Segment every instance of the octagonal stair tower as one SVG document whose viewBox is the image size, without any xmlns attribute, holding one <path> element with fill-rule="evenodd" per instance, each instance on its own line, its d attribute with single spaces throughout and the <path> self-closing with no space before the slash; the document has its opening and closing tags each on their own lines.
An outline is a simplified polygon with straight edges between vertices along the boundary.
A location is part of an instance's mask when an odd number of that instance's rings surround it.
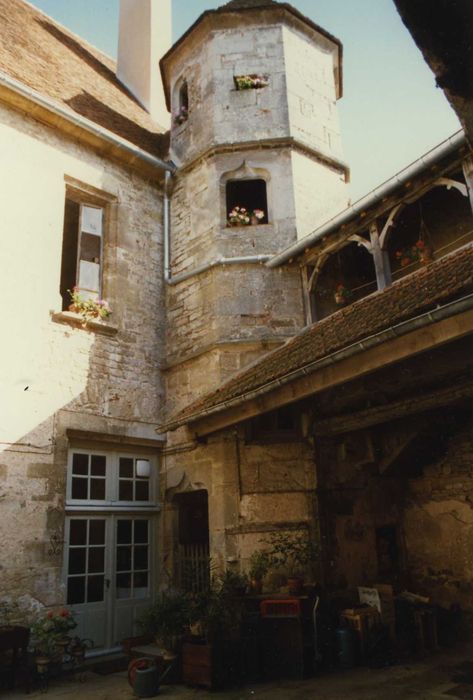
<svg viewBox="0 0 473 700">
<path fill-rule="evenodd" d="M 287 340 L 306 324 L 300 270 L 292 264 L 275 270 L 266 267 L 263 261 L 306 235 L 347 204 L 347 166 L 343 163 L 336 101 L 341 95 L 341 43 L 288 5 L 264 0 L 235 0 L 216 10 L 205 12 L 160 61 L 168 108 L 172 112 L 171 156 L 179 169 L 171 187 L 170 283 L 167 288 L 167 362 L 168 412 L 173 412 L 219 384 L 248 363 Z M 249 225 L 228 226 L 229 215 L 236 205 L 264 213 Z"/>
</svg>

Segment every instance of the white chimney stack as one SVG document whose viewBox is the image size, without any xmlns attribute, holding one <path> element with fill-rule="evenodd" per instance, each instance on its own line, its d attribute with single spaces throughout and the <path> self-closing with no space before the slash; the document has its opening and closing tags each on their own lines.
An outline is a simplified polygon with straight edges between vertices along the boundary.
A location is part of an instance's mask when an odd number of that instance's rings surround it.
<svg viewBox="0 0 473 700">
<path fill-rule="evenodd" d="M 167 111 L 159 66 L 159 61 L 172 45 L 172 27 L 171 0 L 120 0 L 119 42 L 118 46 L 117 77 L 123 83 L 145 108 L 156 122 L 165 128 L 169 128 L 170 115 Z"/>
</svg>

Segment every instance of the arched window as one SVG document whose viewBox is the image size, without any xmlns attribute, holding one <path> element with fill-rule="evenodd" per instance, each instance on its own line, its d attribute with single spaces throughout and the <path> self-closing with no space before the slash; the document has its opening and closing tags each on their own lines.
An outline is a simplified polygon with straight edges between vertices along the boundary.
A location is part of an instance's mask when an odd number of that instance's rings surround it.
<svg viewBox="0 0 473 700">
<path fill-rule="evenodd" d="M 175 105 L 173 115 L 173 125 L 179 125 L 187 121 L 189 114 L 189 96 L 187 80 L 183 79 L 176 85 L 175 92 L 175 97 L 172 103 Z"/>
<path fill-rule="evenodd" d="M 389 230 L 384 246 L 389 258 L 393 281 L 415 271 L 421 266 L 439 258 L 468 243 L 473 239 L 473 221 L 467 191 L 461 192 L 455 187 L 435 186 L 416 201 L 406 205 L 397 215 L 393 226 Z M 458 181 L 460 177 L 456 176 L 451 182 Z"/>
<path fill-rule="evenodd" d="M 377 289 L 376 276 L 373 257 L 363 244 L 352 242 L 328 257 L 321 268 L 315 280 L 311 293 L 311 309 L 312 321 L 320 320 L 330 315 L 341 308 L 376 291 Z"/>
<path fill-rule="evenodd" d="M 187 111 L 188 113 L 189 107 L 189 101 L 188 86 L 186 81 L 184 80 L 181 85 L 179 91 L 179 108 Z"/>
</svg>

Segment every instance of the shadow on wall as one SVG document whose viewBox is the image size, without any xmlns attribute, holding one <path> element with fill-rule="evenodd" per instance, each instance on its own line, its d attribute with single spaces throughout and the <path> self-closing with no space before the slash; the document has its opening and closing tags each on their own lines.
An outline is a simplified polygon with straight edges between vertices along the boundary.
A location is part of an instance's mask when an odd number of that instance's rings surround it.
<svg viewBox="0 0 473 700">
<path fill-rule="evenodd" d="M 141 127 L 134 121 L 107 106 L 106 104 L 84 90 L 83 92 L 66 101 L 66 104 L 79 114 L 99 124 L 123 138 L 132 142 L 147 151 L 154 153 L 159 156 L 168 151 L 169 144 L 169 132 L 164 134 L 152 133 Z"/>
</svg>

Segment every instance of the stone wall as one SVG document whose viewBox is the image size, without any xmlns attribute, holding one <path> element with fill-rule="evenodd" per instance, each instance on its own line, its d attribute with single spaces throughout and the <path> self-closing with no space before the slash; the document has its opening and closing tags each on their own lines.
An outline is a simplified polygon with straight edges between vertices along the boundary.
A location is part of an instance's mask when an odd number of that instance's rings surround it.
<svg viewBox="0 0 473 700">
<path fill-rule="evenodd" d="M 202 489 L 207 489 L 209 500 L 210 550 L 213 564 L 219 568 L 229 565 L 245 571 L 252 551 L 264 546 L 265 540 L 273 530 L 315 530 L 314 496 L 315 476 L 312 445 L 302 440 L 293 442 L 275 442 L 260 444 L 246 440 L 244 427 L 240 426 L 234 430 L 223 432 L 209 438 L 206 445 L 191 444 L 169 449 L 166 454 L 166 471 L 162 476 L 163 498 L 167 511 L 164 515 L 165 539 L 164 558 L 171 562 L 177 540 L 177 511 L 172 499 L 178 493 Z"/>
<path fill-rule="evenodd" d="M 445 456 L 424 470 L 424 477 L 409 481 L 408 500 L 403 517 L 408 563 L 412 578 L 417 581 L 420 589 L 440 604 L 447 606 L 458 602 L 463 608 L 473 612 L 473 436 L 470 424 L 450 440 Z"/>
<path fill-rule="evenodd" d="M 163 391 L 159 363 L 164 347 L 164 315 L 162 303 L 162 258 L 161 197 L 155 185 L 132 171 L 96 155 L 93 151 L 1 105 L 0 120 L 3 178 L 1 191 L 2 231 L 1 241 L 3 318 L 9 341 L 3 344 L 0 372 L 1 401 L 0 488 L 3 527 L 9 531 L 0 556 L 0 577 L 2 593 L 26 593 L 46 604 L 62 601 L 62 544 L 56 554 L 50 554 L 50 535 L 63 532 L 68 429 L 72 428 L 115 438 L 136 440 L 156 438 L 155 426 L 162 407 Z M 105 233 L 103 294 L 112 308 L 109 334 L 77 325 L 55 321 L 50 313 L 61 311 L 60 282 L 64 210 L 66 183 L 104 200 L 108 220 Z"/>
<path fill-rule="evenodd" d="M 471 544 L 473 531 L 473 438 L 470 425 L 449 438 L 444 455 L 423 468 L 422 476 L 414 478 L 407 475 L 416 466 L 415 462 L 404 464 L 405 471 L 384 475 L 379 473 L 379 460 L 369 432 L 346 435 L 336 440 L 320 441 L 318 482 L 321 487 L 318 495 L 325 544 L 324 565 L 327 585 L 336 589 L 350 588 L 382 581 L 430 597 L 434 603 L 448 607 L 455 602 L 471 612 L 473 608 L 473 548 Z M 376 529 L 386 527 L 397 527 L 399 558 L 399 569 L 387 575 L 381 571 L 376 539 Z M 385 434 L 387 453 L 394 453 L 403 443 L 402 431 L 393 425 L 394 431 L 389 439 Z"/>
</svg>

